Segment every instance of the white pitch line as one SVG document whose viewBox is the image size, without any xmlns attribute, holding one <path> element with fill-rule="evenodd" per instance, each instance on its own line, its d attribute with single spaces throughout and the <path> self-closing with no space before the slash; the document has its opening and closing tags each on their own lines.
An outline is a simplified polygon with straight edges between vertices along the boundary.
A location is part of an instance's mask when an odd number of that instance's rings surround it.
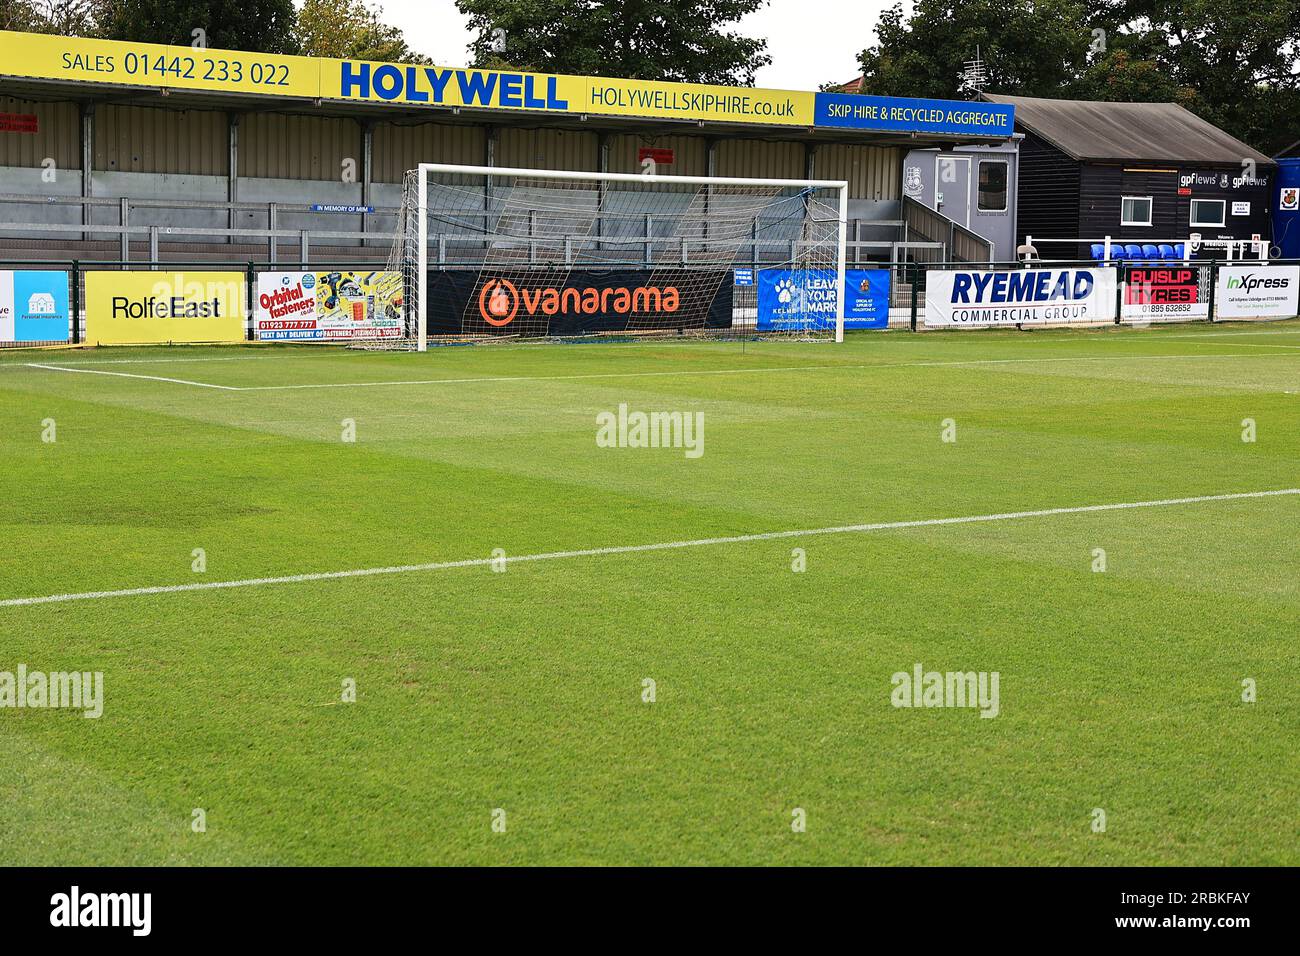
<svg viewBox="0 0 1300 956">
<path fill-rule="evenodd" d="M 213 384 L 181 379 L 132 373 L 109 371 L 97 369 L 81 368 L 32 363 L 28 363 L 28 367 L 40 369 L 74 373 L 131 378 L 164 382 L 213 389 L 229 391 L 240 391 L 239 387 Z"/>
<path fill-rule="evenodd" d="M 487 376 L 483 377 L 338 383 L 320 383 L 262 386 L 230 386 L 158 376 L 31 363 L 24 367 L 59 371 L 143 379 L 235 392 L 249 392 L 403 386 L 510 383 L 542 381 L 567 381 L 656 377 L 723 375 L 830 370 L 858 371 L 862 370 L 940 367 L 977 367 L 994 365 L 1130 361 L 1227 359 L 1236 358 L 1262 358 L 1267 356 L 1236 353 L 1224 354 L 1174 354 L 1152 355 L 1037 357 L 998 359 L 887 363 L 843 364 L 717 369 L 689 369 L 666 371 L 628 371 L 549 376 Z M 1293 357 L 1288 353 L 1273 353 L 1273 357 Z"/>
<path fill-rule="evenodd" d="M 0 600 L 0 608 L 76 601 L 323 581 L 328 580 L 488 566 L 496 562 L 519 563 L 660 551 L 807 537 L 1013 520 L 1051 516 L 1164 507 L 1199 503 L 1300 495 L 1300 488 L 1068 507 L 956 517 L 848 525 L 664 542 L 539 553 L 500 558 L 476 558 L 441 562 L 211 582 L 74 593 Z"/>
<path fill-rule="evenodd" d="M 1268 330 L 1241 330 L 1214 332 L 1182 332 L 1166 334 L 1165 339 L 1234 337 L 1247 336 L 1293 336 L 1300 335 L 1300 325 L 1294 325 L 1287 328 Z"/>
<path fill-rule="evenodd" d="M 1300 349 L 1300 344 L 1261 343 L 1243 342 L 1224 343 L 1216 342 L 1204 344 L 1227 345 L 1234 347 L 1245 348 L 1270 349 Z M 1194 338 L 1191 336 L 1183 336 L 1183 338 Z"/>
<path fill-rule="evenodd" d="M 1207 355 L 1201 354 L 1171 354 L 1135 356 L 1087 356 L 915 362 L 792 366 L 701 370 L 635 371 L 548 376 L 503 376 L 450 379 L 408 380 L 344 383 L 324 383 L 266 386 L 228 387 L 233 390 L 256 391 L 460 384 L 484 384 L 541 381 L 563 381 L 641 377 L 694 376 L 830 370 L 863 370 L 938 367 L 952 367 L 1093 361 L 1175 359 L 1198 360 L 1218 358 L 1254 358 L 1263 357 L 1238 354 Z"/>
</svg>

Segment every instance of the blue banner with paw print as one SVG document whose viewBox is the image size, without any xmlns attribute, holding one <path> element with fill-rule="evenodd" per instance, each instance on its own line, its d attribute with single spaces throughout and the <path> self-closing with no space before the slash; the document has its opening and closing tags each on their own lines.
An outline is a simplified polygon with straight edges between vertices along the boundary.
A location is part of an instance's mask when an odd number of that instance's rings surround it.
<svg viewBox="0 0 1300 956">
<path fill-rule="evenodd" d="M 835 327 L 837 294 L 835 270 L 810 269 L 796 270 L 764 269 L 758 273 L 758 304 L 757 327 L 759 331 L 821 330 Z M 847 270 L 845 274 L 846 304 L 844 325 L 846 329 L 887 329 L 890 286 L 890 270 Z"/>
</svg>

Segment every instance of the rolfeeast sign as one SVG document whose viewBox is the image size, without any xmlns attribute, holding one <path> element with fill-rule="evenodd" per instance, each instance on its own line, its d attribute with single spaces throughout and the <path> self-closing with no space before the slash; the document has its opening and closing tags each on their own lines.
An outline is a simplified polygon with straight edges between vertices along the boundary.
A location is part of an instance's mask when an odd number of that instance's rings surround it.
<svg viewBox="0 0 1300 956">
<path fill-rule="evenodd" d="M 133 300 L 125 296 L 115 296 L 112 300 L 112 313 L 114 318 L 142 319 L 165 318 L 221 318 L 221 302 L 215 295 L 211 300 L 196 300 L 183 296 L 175 295 L 165 298 L 149 297 Z"/>
</svg>

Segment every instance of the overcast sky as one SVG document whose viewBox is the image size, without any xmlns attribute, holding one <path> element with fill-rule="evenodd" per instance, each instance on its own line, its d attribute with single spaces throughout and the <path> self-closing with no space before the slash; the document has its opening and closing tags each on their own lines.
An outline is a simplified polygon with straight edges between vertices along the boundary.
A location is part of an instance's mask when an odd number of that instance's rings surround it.
<svg viewBox="0 0 1300 956">
<path fill-rule="evenodd" d="M 770 5 L 741 21 L 738 29 L 749 36 L 766 37 L 773 63 L 757 73 L 756 85 L 770 88 L 815 90 L 823 81 L 845 81 L 859 74 L 857 55 L 869 44 L 878 15 L 890 2 L 886 0 L 771 0 Z M 465 66 L 468 60 L 466 49 L 470 36 L 453 0 L 380 0 L 388 21 L 402 28 L 410 45 L 442 66 Z"/>
</svg>

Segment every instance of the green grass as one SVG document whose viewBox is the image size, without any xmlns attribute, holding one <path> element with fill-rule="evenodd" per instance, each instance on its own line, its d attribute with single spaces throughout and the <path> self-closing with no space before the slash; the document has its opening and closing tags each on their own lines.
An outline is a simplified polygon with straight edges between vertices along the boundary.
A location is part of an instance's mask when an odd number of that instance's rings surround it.
<svg viewBox="0 0 1300 956">
<path fill-rule="evenodd" d="M 102 670 L 107 703 L 99 721 L 66 711 L 0 709 L 0 864 L 1300 864 L 1299 495 L 811 537 L 427 572 L 0 608 L 0 670 Z M 548 345 L 370 355 L 317 347 L 22 352 L 0 356 L 0 599 L 455 560 L 777 531 L 1300 487 L 1300 323 L 1085 332 L 851 335 L 847 343 Z M 596 447 L 595 415 L 625 402 L 633 409 L 705 412 L 705 454 Z M 998 671 L 1001 713 L 891 707 L 891 675 L 920 663 L 933 670 Z M 28 368 L 31 362 L 198 381 L 242 390 Z M 250 387 L 477 378 L 478 382 L 244 391 Z M 190 832 L 192 809 L 207 811 L 207 833 Z M 356 680 L 358 702 L 340 703 L 343 679 Z M 207 573 L 191 572 L 192 549 L 206 549 Z M 807 811 L 807 833 L 790 831 L 794 807 Z M 793 547 L 806 549 L 807 572 L 791 572 Z M 1257 681 L 1258 702 L 1241 701 L 1242 679 Z M 342 419 L 356 420 L 357 442 L 341 442 Z M 1107 550 L 1108 571 L 1092 572 L 1093 548 Z M 506 809 L 506 833 L 491 831 L 493 808 Z M 1106 810 L 1106 833 L 1091 832 L 1093 808 Z M 957 422 L 957 443 L 939 441 L 946 418 Z M 42 420 L 55 419 L 57 442 L 41 442 Z M 657 701 L 642 702 L 642 679 L 657 681 Z M 1256 420 L 1258 441 L 1241 441 L 1244 418 Z"/>
</svg>

